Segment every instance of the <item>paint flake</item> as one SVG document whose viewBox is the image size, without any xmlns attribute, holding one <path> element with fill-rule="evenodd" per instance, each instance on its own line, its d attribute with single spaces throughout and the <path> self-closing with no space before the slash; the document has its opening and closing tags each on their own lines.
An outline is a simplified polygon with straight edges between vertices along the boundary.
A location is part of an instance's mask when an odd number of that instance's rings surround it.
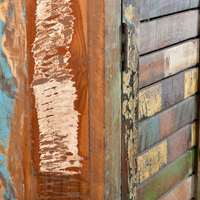
<svg viewBox="0 0 200 200">
<path fill-rule="evenodd" d="M 34 54 L 35 64 L 33 80 L 32 84 L 36 102 L 36 106 L 40 136 L 39 134 L 40 144 L 40 171 L 45 172 L 60 172 L 63 174 L 75 174 L 80 173 L 81 162 L 82 158 L 78 154 L 78 118 L 79 114 L 75 109 L 74 102 L 77 98 L 76 89 L 74 86 L 73 76 L 69 67 L 69 60 L 71 56 L 69 49 L 69 45 L 71 44 L 74 32 L 74 22 L 75 18 L 72 14 L 72 9 L 70 8 L 71 0 L 37 0 L 36 19 L 36 36 L 32 50 Z M 70 170 L 69 168 L 75 168 L 78 170 Z"/>
</svg>

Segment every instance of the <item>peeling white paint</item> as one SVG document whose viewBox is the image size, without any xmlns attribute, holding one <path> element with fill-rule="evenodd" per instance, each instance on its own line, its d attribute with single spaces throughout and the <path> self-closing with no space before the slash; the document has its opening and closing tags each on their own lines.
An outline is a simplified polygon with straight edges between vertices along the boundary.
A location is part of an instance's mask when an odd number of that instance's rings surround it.
<svg viewBox="0 0 200 200">
<path fill-rule="evenodd" d="M 78 117 L 79 113 L 75 110 L 74 102 L 77 98 L 76 89 L 72 80 L 73 76 L 70 72 L 68 60 L 71 56 L 69 48 L 69 45 L 72 41 L 74 30 L 74 21 L 75 17 L 72 15 L 71 0 L 37 0 L 36 21 L 36 37 L 33 46 L 33 50 L 35 62 L 33 81 L 32 85 L 35 97 L 40 136 L 40 171 L 45 172 L 61 172 L 64 174 L 75 174 L 80 173 L 79 168 L 83 165 L 79 162 L 83 159 L 78 154 Z M 77 170 L 68 169 L 76 167 Z"/>
</svg>

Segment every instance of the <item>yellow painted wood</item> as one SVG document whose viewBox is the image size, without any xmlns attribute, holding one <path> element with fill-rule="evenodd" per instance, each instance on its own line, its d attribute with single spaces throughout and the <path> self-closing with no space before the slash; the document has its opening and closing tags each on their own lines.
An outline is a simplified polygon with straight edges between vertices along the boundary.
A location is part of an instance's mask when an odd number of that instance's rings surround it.
<svg viewBox="0 0 200 200">
<path fill-rule="evenodd" d="M 190 71 L 185 73 L 185 98 L 187 98 L 192 95 L 196 93 L 198 90 L 198 68 L 196 68 Z"/>
<path fill-rule="evenodd" d="M 160 144 L 152 149 L 146 153 L 138 157 L 138 172 L 137 181 L 139 185 L 141 183 L 158 171 L 164 167 L 167 163 L 167 140 L 166 140 Z"/>
<path fill-rule="evenodd" d="M 148 89 L 140 92 L 139 95 L 139 119 L 143 118 L 144 117 L 148 117 L 152 116 L 156 113 L 162 110 L 162 88 L 161 84 L 158 84 L 158 85 L 151 87 Z"/>
<path fill-rule="evenodd" d="M 192 124 L 191 129 L 191 147 L 194 147 L 196 144 L 196 122 Z"/>
</svg>

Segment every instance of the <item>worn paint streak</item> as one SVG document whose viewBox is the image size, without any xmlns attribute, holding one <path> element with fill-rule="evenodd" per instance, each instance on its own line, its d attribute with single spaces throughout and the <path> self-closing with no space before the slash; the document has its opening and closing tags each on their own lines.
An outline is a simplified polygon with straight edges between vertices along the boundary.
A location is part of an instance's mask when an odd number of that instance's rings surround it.
<svg viewBox="0 0 200 200">
<path fill-rule="evenodd" d="M 190 71 L 185 73 L 185 98 L 187 98 L 192 95 L 196 93 L 198 90 L 198 68 L 196 68 Z"/>
<path fill-rule="evenodd" d="M 199 59 L 199 39 L 198 42 L 192 41 L 194 42 L 188 42 L 181 45 L 170 48 L 168 50 L 164 51 L 164 58 L 165 62 L 164 63 L 165 73 L 165 77 L 169 76 L 178 72 L 181 71 L 187 67 L 196 65 L 198 63 Z"/>
<path fill-rule="evenodd" d="M 191 127 L 191 147 L 194 147 L 196 144 L 196 122 L 192 124 Z"/>
<path fill-rule="evenodd" d="M 73 174 L 80 173 L 80 167 L 83 165 L 79 162 L 83 159 L 78 154 L 78 118 L 79 114 L 75 109 L 74 102 L 77 98 L 76 89 L 73 79 L 73 72 L 69 67 L 69 59 L 71 56 L 70 49 L 70 45 L 72 41 L 74 30 L 74 21 L 75 17 L 72 14 L 72 10 L 70 6 L 73 3 L 69 0 L 61 0 L 57 1 L 45 0 L 37 0 L 36 21 L 36 37 L 33 46 L 33 50 L 35 62 L 34 75 L 32 84 L 36 100 L 36 107 L 39 126 L 40 138 L 40 171 L 45 172 L 60 172 L 64 174 Z M 69 170 L 70 168 L 74 170 Z"/>
<path fill-rule="evenodd" d="M 140 184 L 148 178 L 164 167 L 166 164 L 167 166 L 167 141 L 165 141 L 163 142 L 152 149 L 146 153 L 138 157 L 138 171 L 137 180 L 138 184 Z"/>
<path fill-rule="evenodd" d="M 140 120 L 144 118 L 145 117 L 149 117 L 162 110 L 162 88 L 161 84 L 158 84 L 158 85 L 151 87 L 150 88 L 140 92 L 139 95 L 139 118 Z"/>
<path fill-rule="evenodd" d="M 123 180 L 127 183 L 124 183 L 123 188 L 123 199 L 136 200 L 137 198 L 137 152 L 138 130 L 138 115 L 139 79 L 139 40 L 140 30 L 139 26 L 140 22 L 140 15 L 139 11 L 140 5 L 140 1 L 136 0 L 131 1 L 125 0 L 123 3 L 123 22 L 128 25 L 128 56 L 127 71 L 123 73 L 122 78 L 122 124 L 122 131 L 124 143 L 124 150 L 123 154 L 125 155 L 123 159 L 123 167 L 124 165 L 123 174 Z"/>
</svg>

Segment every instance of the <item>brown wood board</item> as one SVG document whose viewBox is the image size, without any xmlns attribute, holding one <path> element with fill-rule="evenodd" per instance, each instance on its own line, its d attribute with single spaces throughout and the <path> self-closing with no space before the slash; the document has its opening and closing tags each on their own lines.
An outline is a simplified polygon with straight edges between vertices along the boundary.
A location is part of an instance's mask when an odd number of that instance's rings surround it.
<svg viewBox="0 0 200 200">
<path fill-rule="evenodd" d="M 140 54 L 144 54 L 153 51 L 169 46 L 188 39 L 191 38 L 197 37 L 199 34 L 199 22 L 198 24 L 199 16 L 199 10 L 192 10 L 194 11 L 189 11 L 182 13 L 177 14 L 159 19 L 151 20 L 153 21 L 145 22 L 141 23 L 140 30 Z"/>
<path fill-rule="evenodd" d="M 147 0 L 141 0 L 140 17 L 141 20 L 144 20 L 170 14 L 196 8 L 199 6 L 199 0 Z"/>
<path fill-rule="evenodd" d="M 151 84 L 159 81 L 165 78 L 175 74 L 184 70 L 190 67 L 197 65 L 199 62 L 199 41 L 200 40 L 196 39 L 195 40 L 191 40 L 171 47 L 160 51 L 143 56 L 140 57 L 139 74 L 139 87 L 142 88 Z"/>
</svg>

